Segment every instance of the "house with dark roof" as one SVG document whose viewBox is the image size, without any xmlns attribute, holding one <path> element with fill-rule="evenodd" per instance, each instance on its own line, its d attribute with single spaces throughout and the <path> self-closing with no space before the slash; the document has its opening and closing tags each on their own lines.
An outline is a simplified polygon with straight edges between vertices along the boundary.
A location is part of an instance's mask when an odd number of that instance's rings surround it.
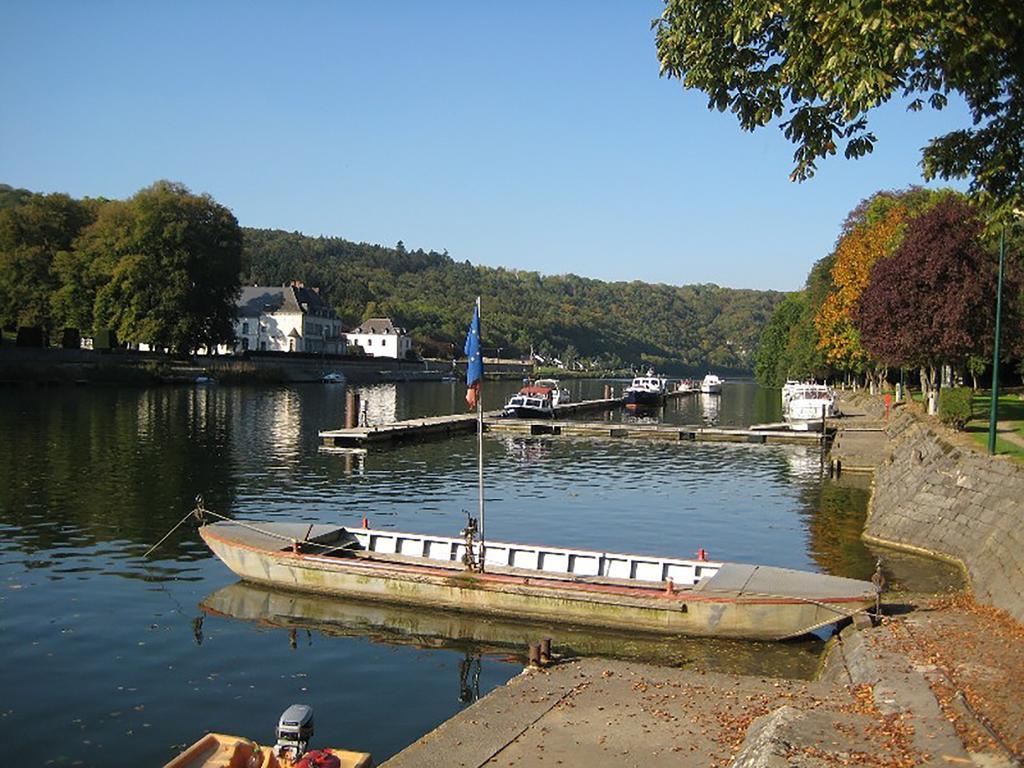
<svg viewBox="0 0 1024 768">
<path fill-rule="evenodd" d="M 378 357 L 387 357 L 399 359 L 405 359 L 412 348 L 412 341 L 404 328 L 395 326 L 391 318 L 371 318 L 366 320 L 359 326 L 346 334 L 349 344 L 361 347 L 366 355 Z"/>
<path fill-rule="evenodd" d="M 323 299 L 318 288 L 308 288 L 298 281 L 285 286 L 244 286 L 237 301 L 235 328 L 236 343 L 234 351 L 250 350 L 342 354 L 346 351 L 347 342 L 341 330 L 341 321 L 332 307 Z"/>
</svg>

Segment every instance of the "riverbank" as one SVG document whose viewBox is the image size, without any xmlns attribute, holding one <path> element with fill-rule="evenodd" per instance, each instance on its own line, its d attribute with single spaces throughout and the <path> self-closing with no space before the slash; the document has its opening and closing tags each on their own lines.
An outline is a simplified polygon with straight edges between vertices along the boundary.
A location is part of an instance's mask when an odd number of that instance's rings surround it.
<svg viewBox="0 0 1024 768">
<path fill-rule="evenodd" d="M 3 346 L 0 350 L 0 384 L 27 384 L 48 385 L 71 384 L 116 384 L 139 386 L 195 383 L 197 379 L 213 378 L 222 383 L 241 384 L 275 384 L 317 382 L 327 373 L 340 373 L 352 383 L 372 383 L 388 381 L 437 380 L 452 375 L 451 366 L 434 361 L 292 353 L 252 352 L 237 356 L 205 356 L 183 357 L 154 352 L 44 348 L 40 349 Z"/>
<path fill-rule="evenodd" d="M 384 766 L 621 765 L 811 766 L 1020 765 L 1024 751 L 1024 629 L 1009 611 L 981 604 L 965 592 L 952 595 L 890 595 L 889 613 L 878 626 L 848 626 L 834 642 L 818 679 L 812 682 L 720 674 L 599 659 L 568 660 L 547 670 L 529 670 L 385 762 Z M 960 562 L 979 598 L 1014 608 L 1014 595 L 995 590 L 999 579 L 1015 584 L 1021 502 L 1011 471 L 950 445 L 932 424 L 912 413 L 886 414 L 880 399 L 854 395 L 844 403 L 844 411 L 856 415 L 840 423 L 836 446 L 852 467 L 875 474 L 866 538 Z M 987 556 L 998 565 L 970 564 L 963 557 Z M 985 487 L 975 481 L 975 473 L 996 473 Z M 994 506 L 1000 509 L 1006 525 L 989 518 Z M 949 480 L 958 492 L 936 493 Z"/>
</svg>

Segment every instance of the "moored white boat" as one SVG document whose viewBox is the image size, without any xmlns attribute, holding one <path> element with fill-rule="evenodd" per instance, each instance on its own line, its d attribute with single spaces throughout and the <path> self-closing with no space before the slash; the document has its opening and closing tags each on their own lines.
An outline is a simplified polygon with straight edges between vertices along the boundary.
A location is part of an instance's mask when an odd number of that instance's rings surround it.
<svg viewBox="0 0 1024 768">
<path fill-rule="evenodd" d="M 521 388 L 516 394 L 512 395 L 503 410 L 506 416 L 522 418 L 551 418 L 554 414 L 554 400 L 553 391 L 550 387 L 535 385 L 529 385 Z"/>
<path fill-rule="evenodd" d="M 715 374 L 708 373 L 701 382 L 700 387 L 700 392 L 704 394 L 720 394 L 723 386 L 723 380 Z"/>
<path fill-rule="evenodd" d="M 791 429 L 803 431 L 813 428 L 820 428 L 822 419 L 834 417 L 837 413 L 835 391 L 826 385 L 809 382 L 802 382 L 790 380 L 782 388 L 782 401 L 783 417 L 790 425 Z"/>
<path fill-rule="evenodd" d="M 288 589 L 485 614 L 662 633 L 772 640 L 797 636 L 848 617 L 873 605 L 876 593 L 869 582 L 773 567 L 488 541 L 483 546 L 460 538 L 318 524 L 222 522 L 203 525 L 199 532 L 212 551 L 242 579 Z"/>
</svg>

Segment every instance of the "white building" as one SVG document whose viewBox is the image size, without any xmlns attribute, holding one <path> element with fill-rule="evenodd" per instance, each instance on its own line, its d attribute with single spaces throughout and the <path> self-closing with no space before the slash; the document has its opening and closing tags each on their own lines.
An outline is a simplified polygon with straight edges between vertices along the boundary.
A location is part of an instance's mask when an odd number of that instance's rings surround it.
<svg viewBox="0 0 1024 768">
<path fill-rule="evenodd" d="M 348 344 L 359 346 L 369 356 L 405 359 L 408 353 L 412 348 L 412 342 L 405 329 L 394 325 L 390 318 L 370 318 L 347 334 Z"/>
<path fill-rule="evenodd" d="M 336 354 L 345 354 L 347 341 L 341 331 L 341 321 L 334 310 L 322 298 L 318 288 L 307 288 L 299 281 L 286 286 L 259 286 L 243 287 L 237 303 L 237 317 L 235 321 L 236 344 L 233 351 L 260 351 L 309 352 Z"/>
</svg>

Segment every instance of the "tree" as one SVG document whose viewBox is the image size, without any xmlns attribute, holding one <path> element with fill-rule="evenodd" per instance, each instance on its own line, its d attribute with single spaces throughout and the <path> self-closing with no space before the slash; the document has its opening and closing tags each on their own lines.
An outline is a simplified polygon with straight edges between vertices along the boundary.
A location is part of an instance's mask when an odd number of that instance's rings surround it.
<svg viewBox="0 0 1024 768">
<path fill-rule="evenodd" d="M 50 297 L 59 285 L 59 277 L 54 271 L 54 262 L 70 249 L 73 241 L 80 231 L 95 218 L 95 206 L 88 201 L 75 200 L 64 194 L 36 195 L 29 193 L 15 196 L 11 193 L 14 204 L 0 211 L 0 324 L 7 326 L 41 326 L 47 334 L 57 326 L 51 310 Z"/>
<path fill-rule="evenodd" d="M 207 195 L 193 195 L 181 184 L 162 181 L 142 190 L 128 201 L 108 203 L 78 241 L 77 256 L 95 278 L 94 314 L 96 327 L 113 327 L 121 339 L 166 346 L 185 352 L 231 340 L 241 265 L 242 234 L 232 213 Z"/>
<path fill-rule="evenodd" d="M 1019 139 L 1024 116 L 1024 9 L 1017 0 L 946 0 L 907 0 L 898 4 L 870 0 L 790 0 L 774 4 L 736 0 L 665 0 L 665 9 L 655 24 L 657 53 L 663 75 L 680 79 L 685 87 L 705 91 L 710 108 L 732 111 L 745 131 L 778 122 L 787 139 L 795 144 L 793 179 L 805 180 L 815 173 L 817 160 L 835 154 L 841 145 L 846 158 L 857 158 L 872 151 L 876 138 L 867 125 L 869 112 L 897 95 L 911 98 L 909 109 L 943 109 L 951 92 L 963 97 L 971 113 L 973 124 L 932 139 L 923 151 L 922 162 L 925 178 L 971 178 L 972 191 L 983 192 L 998 202 L 1022 205 L 1024 181 L 1024 144 Z"/>
<path fill-rule="evenodd" d="M 827 363 L 841 370 L 860 373 L 871 367 L 872 362 L 860 342 L 859 332 L 853 321 L 853 315 L 859 305 L 861 294 L 868 283 L 871 271 L 876 262 L 892 254 L 902 239 L 905 221 L 912 211 L 918 210 L 935 198 L 936 194 L 920 188 L 912 188 L 903 192 L 879 192 L 859 204 L 848 216 L 833 255 L 831 268 L 832 288 L 813 319 L 819 335 L 819 347 L 825 352 Z"/>
<path fill-rule="evenodd" d="M 930 389 L 934 384 L 934 369 L 945 363 L 965 363 L 969 355 L 991 356 L 994 333 L 994 298 L 996 287 L 996 261 L 981 245 L 982 224 L 974 210 L 961 198 L 947 196 L 909 221 L 904 239 L 893 255 L 875 265 L 854 317 L 866 350 L 876 359 L 887 364 L 922 368 L 923 386 Z M 1004 333 L 1008 338 L 1020 332 L 1015 302 L 1004 302 Z M 1005 289 L 1011 297 L 1020 291 L 1012 274 Z M 931 375 L 924 377 L 926 367 Z"/>
</svg>

